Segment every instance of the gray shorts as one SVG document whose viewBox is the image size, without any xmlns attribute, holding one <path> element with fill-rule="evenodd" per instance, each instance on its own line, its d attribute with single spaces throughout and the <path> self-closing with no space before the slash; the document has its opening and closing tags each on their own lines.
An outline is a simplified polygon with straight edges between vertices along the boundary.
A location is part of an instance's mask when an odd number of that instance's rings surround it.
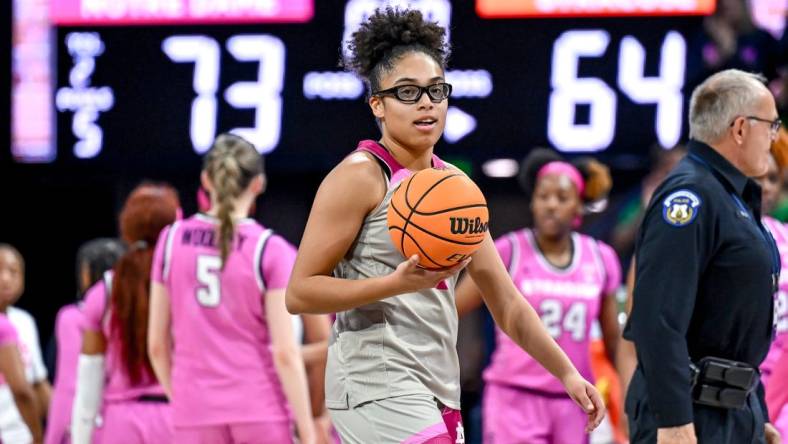
<svg viewBox="0 0 788 444">
<path fill-rule="evenodd" d="M 448 431 L 441 411 L 434 397 L 420 394 L 395 397 L 364 403 L 350 409 L 328 409 L 331 419 L 341 438 L 343 444 L 414 444 L 418 443 L 451 444 L 455 443 Z"/>
</svg>

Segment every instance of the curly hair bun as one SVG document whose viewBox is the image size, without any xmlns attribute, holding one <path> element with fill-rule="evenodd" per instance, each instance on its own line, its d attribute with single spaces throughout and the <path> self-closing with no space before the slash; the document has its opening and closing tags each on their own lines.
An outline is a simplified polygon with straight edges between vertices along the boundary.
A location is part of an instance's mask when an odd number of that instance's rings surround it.
<svg viewBox="0 0 788 444">
<path fill-rule="evenodd" d="M 585 181 L 584 200 L 588 202 L 592 202 L 600 200 L 606 197 L 612 188 L 612 178 L 608 167 L 596 160 L 591 158 L 584 158 L 576 165 L 583 175 Z"/>
<path fill-rule="evenodd" d="M 388 7 L 376 11 L 354 32 L 348 45 L 350 55 L 345 57 L 341 64 L 347 69 L 354 72 L 376 86 L 379 81 L 381 72 L 390 71 L 397 59 L 406 53 L 414 50 L 424 52 L 433 58 L 441 67 L 445 67 L 450 51 L 446 38 L 446 30 L 434 22 L 426 21 L 420 11 Z"/>
<path fill-rule="evenodd" d="M 547 164 L 551 162 L 564 160 L 559 154 L 552 150 L 546 148 L 538 147 L 531 150 L 529 153 L 521 162 L 518 178 L 518 183 L 529 199 L 536 187 L 536 178 L 539 171 Z"/>
<path fill-rule="evenodd" d="M 771 145 L 771 152 L 774 157 L 779 169 L 782 171 L 788 167 L 788 132 L 785 127 L 780 127 L 777 138 Z"/>
</svg>

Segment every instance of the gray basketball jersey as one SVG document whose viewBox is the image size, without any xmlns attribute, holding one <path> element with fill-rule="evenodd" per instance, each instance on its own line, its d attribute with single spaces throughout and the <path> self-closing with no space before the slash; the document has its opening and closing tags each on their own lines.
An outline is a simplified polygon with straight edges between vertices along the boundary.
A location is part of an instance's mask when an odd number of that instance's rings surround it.
<svg viewBox="0 0 788 444">
<path fill-rule="evenodd" d="M 326 374 L 326 403 L 329 408 L 344 409 L 370 401 L 411 394 L 430 394 L 449 408 L 460 409 L 459 363 L 456 348 L 458 318 L 455 305 L 454 289 L 458 279 L 455 275 L 435 288 L 395 296 L 337 314 L 329 344 Z M 354 243 L 343 260 L 335 267 L 334 276 L 345 279 L 363 279 L 382 276 L 392 273 L 405 258 L 392 244 L 387 227 L 387 211 L 391 197 L 398 183 L 410 175 L 384 148 L 374 141 L 366 140 L 359 143 L 358 149 L 372 153 L 390 170 L 388 190 L 381 204 L 367 216 Z M 445 169 L 445 164 L 434 155 L 432 166 Z"/>
</svg>

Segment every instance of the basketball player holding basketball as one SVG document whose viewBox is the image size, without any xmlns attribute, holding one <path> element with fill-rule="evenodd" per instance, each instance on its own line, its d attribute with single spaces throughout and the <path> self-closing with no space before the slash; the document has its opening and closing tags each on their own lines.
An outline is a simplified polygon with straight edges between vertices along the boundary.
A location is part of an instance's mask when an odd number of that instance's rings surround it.
<svg viewBox="0 0 788 444">
<path fill-rule="evenodd" d="M 112 269 L 117 260 L 125 253 L 125 245 L 118 239 L 98 238 L 87 242 L 78 249 L 76 260 L 77 302 L 63 306 L 57 313 L 55 324 L 55 336 L 57 352 L 55 378 L 47 420 L 47 424 L 44 442 L 48 444 L 66 444 L 70 442 L 69 425 L 71 420 L 76 386 L 78 361 L 82 342 L 84 320 L 81 308 L 87 291 L 97 283 L 103 280 L 107 271 Z M 92 444 L 98 443 L 96 429 L 92 436 Z"/>
<path fill-rule="evenodd" d="M 525 299 L 536 308 L 547 330 L 570 358 L 584 378 L 592 378 L 590 358 L 590 332 L 594 320 L 599 319 L 604 339 L 606 352 L 612 363 L 619 335 L 615 291 L 621 284 L 620 263 L 612 248 L 590 237 L 573 231 L 580 225 L 584 204 L 602 199 L 610 189 L 611 180 L 607 169 L 596 161 L 584 160 L 577 167 L 565 161 L 555 152 L 544 149 L 535 149 L 524 159 L 520 174 L 520 180 L 530 203 L 533 226 L 506 234 L 496 241 L 495 246 L 509 273 Z M 490 364 L 484 373 L 483 424 L 485 442 L 499 444 L 529 443 L 534 444 L 580 444 L 589 441 L 584 429 L 585 413 L 566 397 L 563 386 L 498 328 L 496 334 L 497 345 Z M 465 278 L 458 287 L 456 299 L 459 316 L 479 306 L 482 296 L 471 279 Z"/>
<path fill-rule="evenodd" d="M 312 444 L 315 438 L 303 364 L 293 333 L 291 317 L 285 308 L 284 291 L 295 256 L 295 249 L 282 238 L 247 217 L 249 207 L 265 186 L 262 157 L 249 142 L 237 136 L 225 134 L 219 136 L 205 157 L 201 181 L 210 194 L 211 204 L 208 214 L 198 213 L 163 230 L 157 244 L 152 271 L 152 301 L 150 309 L 149 351 L 156 374 L 172 400 L 176 443 L 290 443 L 294 440 L 287 402 L 294 413 L 300 442 Z"/>
<path fill-rule="evenodd" d="M 75 400 L 72 414 L 71 441 L 77 444 L 91 443 L 95 416 L 103 402 L 102 442 L 119 443 L 156 443 L 169 442 L 172 436 L 171 413 L 163 389 L 156 380 L 147 355 L 146 344 L 148 317 L 150 271 L 154 243 L 163 227 L 175 220 L 179 204 L 177 193 L 167 185 L 143 184 L 134 189 L 128 197 L 120 214 L 120 233 L 130 249 L 117 261 L 110 282 L 100 281 L 87 292 L 82 309 L 85 329 L 82 342 L 82 353 L 79 357 Z"/>
<path fill-rule="evenodd" d="M 459 367 L 456 350 L 457 326 L 454 292 L 458 272 L 466 266 L 483 293 L 498 324 L 563 383 L 568 393 L 589 414 L 587 428 L 595 428 L 604 416 L 604 406 L 595 388 L 581 376 L 542 325 L 538 317 L 512 283 L 489 235 L 471 260 L 446 270 L 430 271 L 417 267 L 418 256 L 403 259 L 390 240 L 386 220 L 388 203 L 397 184 L 411 172 L 433 167 L 451 168 L 433 154 L 433 147 L 443 132 L 451 87 L 445 83 L 445 61 L 448 54 L 444 28 L 424 20 L 420 12 L 388 9 L 374 13 L 353 36 L 346 65 L 364 78 L 370 90 L 369 105 L 383 132 L 379 142 L 367 140 L 330 172 L 317 192 L 287 292 L 287 308 L 294 313 L 338 313 L 332 330 L 326 374 L 326 404 L 344 443 L 464 443 L 459 411 L 460 406 Z"/>
</svg>

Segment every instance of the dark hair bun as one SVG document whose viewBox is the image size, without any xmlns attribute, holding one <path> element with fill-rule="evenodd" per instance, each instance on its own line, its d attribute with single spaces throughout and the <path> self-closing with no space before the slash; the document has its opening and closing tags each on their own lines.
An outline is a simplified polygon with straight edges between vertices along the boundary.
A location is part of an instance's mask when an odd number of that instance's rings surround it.
<svg viewBox="0 0 788 444">
<path fill-rule="evenodd" d="M 581 157 L 570 162 L 566 160 L 558 153 L 552 150 L 544 148 L 535 148 L 522 160 L 518 178 L 519 184 L 530 200 L 535 189 L 537 176 L 542 167 L 553 161 L 559 161 L 571 163 L 581 174 L 585 183 L 585 189 L 582 197 L 583 203 L 590 203 L 606 198 L 612 187 L 612 179 L 608 167 L 595 159 L 590 157 Z"/>
<path fill-rule="evenodd" d="M 538 147 L 531 150 L 527 156 L 522 160 L 518 176 L 518 181 L 521 188 L 530 199 L 536 186 L 536 178 L 539 170 L 547 164 L 554 161 L 565 161 L 559 154 L 552 150 L 545 148 Z"/>
<path fill-rule="evenodd" d="M 445 30 L 435 22 L 425 21 L 419 10 L 405 10 L 388 7 L 383 10 L 379 9 L 363 23 L 357 31 L 353 33 L 348 46 L 351 55 L 345 57 L 341 64 L 346 68 L 353 71 L 365 79 L 373 79 L 379 72 L 378 65 L 383 64 L 385 69 L 390 69 L 397 58 L 409 50 L 421 50 L 434 58 L 444 68 L 450 51 L 445 39 Z"/>
</svg>

